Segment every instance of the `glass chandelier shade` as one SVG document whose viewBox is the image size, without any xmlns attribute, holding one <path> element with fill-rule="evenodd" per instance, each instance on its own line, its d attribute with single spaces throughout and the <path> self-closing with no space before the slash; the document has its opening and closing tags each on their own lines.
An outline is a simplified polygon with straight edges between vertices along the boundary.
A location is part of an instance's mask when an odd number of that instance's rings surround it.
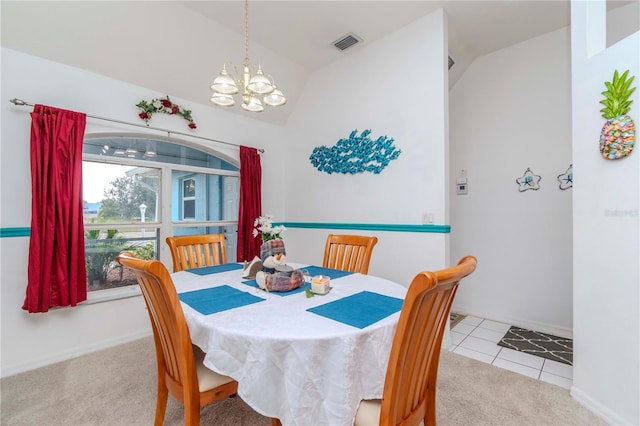
<svg viewBox="0 0 640 426">
<path fill-rule="evenodd" d="M 280 106 L 285 104 L 286 102 L 286 98 L 285 98 L 283 93 L 274 85 L 274 90 L 263 98 L 264 101 L 267 105 L 272 106 Z"/>
<path fill-rule="evenodd" d="M 261 112 L 265 109 L 264 108 L 262 104 L 258 98 L 254 96 L 243 96 L 243 102 L 241 106 L 241 107 L 247 111 L 254 112 Z"/>
<path fill-rule="evenodd" d="M 234 79 L 228 72 L 226 69 L 226 63 L 225 63 L 221 72 L 216 78 L 211 86 L 212 91 L 214 91 L 214 96 L 216 92 L 220 94 L 231 95 L 238 93 L 238 87 Z"/>
<path fill-rule="evenodd" d="M 263 103 L 269 106 L 280 106 L 286 104 L 286 99 L 282 91 L 277 88 L 272 77 L 264 73 L 260 64 L 252 67 L 249 60 L 248 47 L 248 0 L 245 0 L 245 55 L 242 75 L 232 62 L 224 62 L 222 70 L 210 87 L 213 93 L 210 100 L 214 105 L 231 107 L 236 104 L 233 95 L 240 93 L 242 97 L 242 102 L 241 106 L 244 110 L 252 112 L 262 112 L 264 108 Z M 235 73 L 228 73 L 227 64 L 233 66 Z"/>
<path fill-rule="evenodd" d="M 258 94 L 267 94 L 271 93 L 274 89 L 272 82 L 265 76 L 262 70 L 260 65 L 258 63 L 258 68 L 256 73 L 250 80 L 246 88 L 251 92 Z"/>
<path fill-rule="evenodd" d="M 232 95 L 228 94 L 218 93 L 214 93 L 211 98 L 210 101 L 215 104 L 219 106 L 231 106 L 235 105 L 235 100 Z"/>
</svg>

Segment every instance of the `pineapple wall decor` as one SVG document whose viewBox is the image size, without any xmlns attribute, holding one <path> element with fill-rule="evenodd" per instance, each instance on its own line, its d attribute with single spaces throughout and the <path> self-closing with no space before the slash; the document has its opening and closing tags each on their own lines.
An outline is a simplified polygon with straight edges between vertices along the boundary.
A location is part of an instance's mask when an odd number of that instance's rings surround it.
<svg viewBox="0 0 640 426">
<path fill-rule="evenodd" d="M 607 90 L 601 93 L 606 97 L 599 102 L 605 106 L 600 110 L 603 117 L 607 120 L 603 127 L 601 132 L 599 146 L 601 154 L 605 159 L 614 160 L 626 157 L 632 152 L 635 142 L 635 125 L 628 113 L 633 100 L 629 99 L 635 88 L 630 87 L 635 76 L 628 77 L 629 69 L 621 75 L 615 70 L 612 82 L 606 81 L 605 84 Z"/>
<path fill-rule="evenodd" d="M 518 190 L 522 192 L 529 190 L 539 190 L 540 188 L 539 182 L 541 181 L 541 176 L 534 174 L 528 167 L 523 176 L 516 179 L 516 181 L 519 185 Z"/>
</svg>

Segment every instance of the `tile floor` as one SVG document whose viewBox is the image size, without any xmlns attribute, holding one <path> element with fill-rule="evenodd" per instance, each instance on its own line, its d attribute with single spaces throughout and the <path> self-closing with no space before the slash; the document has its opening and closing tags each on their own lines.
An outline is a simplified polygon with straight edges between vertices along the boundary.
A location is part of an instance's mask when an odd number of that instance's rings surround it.
<svg viewBox="0 0 640 426">
<path fill-rule="evenodd" d="M 496 345 L 510 328 L 509 324 L 489 320 L 471 316 L 467 316 L 451 330 L 452 346 L 450 350 L 455 353 L 465 356 L 537 379 L 570 389 L 572 385 L 572 366 Z"/>
</svg>

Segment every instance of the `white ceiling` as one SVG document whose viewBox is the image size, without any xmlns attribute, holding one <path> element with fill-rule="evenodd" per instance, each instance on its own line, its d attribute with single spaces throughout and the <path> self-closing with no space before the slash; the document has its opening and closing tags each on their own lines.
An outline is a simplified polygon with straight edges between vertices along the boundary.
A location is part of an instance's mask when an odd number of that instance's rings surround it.
<svg viewBox="0 0 640 426">
<path fill-rule="evenodd" d="M 2 45 L 31 54 L 85 69 L 214 108 L 209 102 L 209 86 L 225 61 L 241 62 L 244 55 L 244 1 L 187 1 L 183 0 L 110 2 L 20 1 L 2 0 Z M 249 48 L 252 61 L 259 60 L 266 72 L 272 75 L 289 100 L 283 108 L 268 108 L 262 114 L 248 113 L 237 106 L 227 110 L 277 124 L 284 124 L 303 89 L 306 80 L 311 73 L 439 8 L 443 8 L 448 16 L 449 54 L 455 63 L 449 74 L 451 87 L 475 58 L 568 25 L 570 21 L 570 4 L 569 0 L 429 1 L 286 1 L 252 0 L 249 4 Z M 331 43 L 350 32 L 362 38 L 362 42 L 342 52 Z M 630 2 L 609 2 L 610 8 Z M 398 73 L 402 74 L 402 64 L 398 64 Z"/>
<path fill-rule="evenodd" d="M 340 51 L 331 43 L 350 32 L 364 39 L 362 45 L 372 42 L 442 7 L 447 12 L 449 31 L 449 53 L 456 65 L 451 69 L 452 81 L 477 57 L 568 25 L 570 18 L 570 4 L 569 0 L 535 1 L 369 1 L 258 1 L 249 2 L 249 33 L 251 40 L 258 40 L 261 45 L 311 70 L 316 70 L 348 53 Z M 185 6 L 227 27 L 240 35 L 244 34 L 244 4 L 242 0 L 226 1 L 186 1 L 180 1 Z"/>
</svg>

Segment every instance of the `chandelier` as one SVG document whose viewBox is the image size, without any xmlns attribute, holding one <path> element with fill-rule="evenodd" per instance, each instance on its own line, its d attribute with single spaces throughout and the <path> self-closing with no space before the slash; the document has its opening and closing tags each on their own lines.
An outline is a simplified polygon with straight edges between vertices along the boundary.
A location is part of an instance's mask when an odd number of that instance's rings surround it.
<svg viewBox="0 0 640 426">
<path fill-rule="evenodd" d="M 233 62 L 224 62 L 222 70 L 211 86 L 213 93 L 210 101 L 216 105 L 229 107 L 235 105 L 235 100 L 233 95 L 241 93 L 242 101 L 241 108 L 251 112 L 262 112 L 264 108 L 263 103 L 270 106 L 280 106 L 286 104 L 286 99 L 281 91 L 277 88 L 273 79 L 270 75 L 264 73 L 259 63 L 255 66 L 250 65 L 249 56 L 248 17 L 248 0 L 245 0 L 245 55 L 241 75 Z M 230 73 L 227 69 L 227 65 L 231 65 L 236 73 Z"/>
</svg>

